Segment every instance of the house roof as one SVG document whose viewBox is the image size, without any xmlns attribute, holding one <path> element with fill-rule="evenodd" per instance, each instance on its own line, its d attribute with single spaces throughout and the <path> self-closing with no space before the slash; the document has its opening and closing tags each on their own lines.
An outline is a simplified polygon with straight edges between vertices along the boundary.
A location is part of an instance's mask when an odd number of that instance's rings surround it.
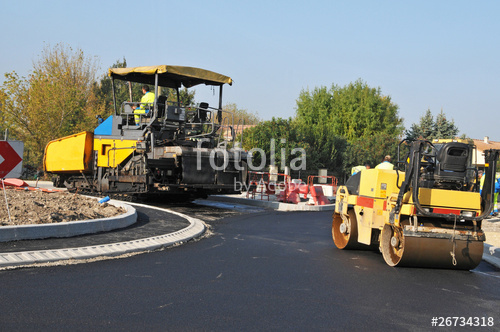
<svg viewBox="0 0 500 332">
<path fill-rule="evenodd" d="M 489 140 L 490 139 L 486 137 L 483 139 L 473 139 L 475 146 L 476 144 L 477 151 L 484 151 L 490 149 L 500 149 L 500 142 L 493 141 Z"/>
</svg>

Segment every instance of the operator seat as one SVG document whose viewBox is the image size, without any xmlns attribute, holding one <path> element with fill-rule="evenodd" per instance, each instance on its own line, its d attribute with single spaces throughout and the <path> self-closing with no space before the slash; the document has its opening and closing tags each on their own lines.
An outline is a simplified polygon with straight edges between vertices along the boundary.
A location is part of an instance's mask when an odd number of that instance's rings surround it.
<svg viewBox="0 0 500 332">
<path fill-rule="evenodd" d="M 198 118 L 199 118 L 201 122 L 206 122 L 208 119 L 208 115 L 209 111 L 208 110 L 209 104 L 206 102 L 200 102 L 198 106 Z"/>
<path fill-rule="evenodd" d="M 436 156 L 438 163 L 434 176 L 436 180 L 453 181 L 464 181 L 466 176 L 467 164 L 469 156 L 470 147 L 466 143 L 453 142 L 446 144 L 439 150 Z"/>
<path fill-rule="evenodd" d="M 353 175 L 347 180 L 345 185 L 348 190 L 348 193 L 352 195 L 359 195 L 359 188 L 360 184 L 361 174 L 362 171 L 361 171 L 359 172 L 358 172 Z"/>
<path fill-rule="evenodd" d="M 166 105 L 167 101 L 167 97 L 164 95 L 159 95 L 157 101 L 158 113 L 157 117 L 160 118 L 164 117 Z"/>
</svg>

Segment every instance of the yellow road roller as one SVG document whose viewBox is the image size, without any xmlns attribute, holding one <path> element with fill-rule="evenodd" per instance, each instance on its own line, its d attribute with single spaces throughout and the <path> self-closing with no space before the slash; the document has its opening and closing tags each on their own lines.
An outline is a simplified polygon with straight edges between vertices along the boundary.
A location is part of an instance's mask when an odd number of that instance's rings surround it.
<svg viewBox="0 0 500 332">
<path fill-rule="evenodd" d="M 399 144 L 397 161 L 393 170 L 379 169 L 366 169 L 352 176 L 344 186 L 340 186 L 337 191 L 335 211 L 333 215 L 332 230 L 333 241 L 338 249 L 379 249 L 386 263 L 391 266 L 404 266 L 459 269 L 468 270 L 473 269 L 481 262 L 485 237 L 481 227 L 481 221 L 491 213 L 495 186 L 495 173 L 499 150 L 485 150 L 485 177 L 482 191 L 479 187 L 478 169 L 472 166 L 472 159 L 475 149 L 472 144 L 462 141 L 439 141 L 433 142 L 425 140 L 410 141 L 404 140 Z"/>
</svg>

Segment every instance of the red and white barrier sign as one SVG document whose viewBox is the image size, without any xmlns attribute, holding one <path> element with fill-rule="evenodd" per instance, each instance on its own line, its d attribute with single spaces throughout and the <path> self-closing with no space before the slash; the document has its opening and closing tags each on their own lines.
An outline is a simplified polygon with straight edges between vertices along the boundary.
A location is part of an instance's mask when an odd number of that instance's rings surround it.
<svg viewBox="0 0 500 332">
<path fill-rule="evenodd" d="M 21 141 L 0 141 L 0 178 L 19 178 L 22 173 L 22 159 L 24 147 L 24 143 Z"/>
</svg>

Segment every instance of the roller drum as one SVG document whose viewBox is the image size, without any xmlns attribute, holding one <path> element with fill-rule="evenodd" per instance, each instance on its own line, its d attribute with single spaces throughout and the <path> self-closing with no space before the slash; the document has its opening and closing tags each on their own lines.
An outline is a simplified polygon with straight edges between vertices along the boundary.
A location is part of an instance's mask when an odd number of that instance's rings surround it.
<svg viewBox="0 0 500 332">
<path fill-rule="evenodd" d="M 332 223 L 332 237 L 335 244 L 339 249 L 355 249 L 357 246 L 357 225 L 356 216 L 353 210 L 349 210 L 347 219 L 343 220 L 340 214 L 334 213 Z"/>
<path fill-rule="evenodd" d="M 483 247 L 483 241 L 476 240 L 471 236 L 467 239 L 453 239 L 452 236 L 446 237 L 435 237 L 430 234 L 419 233 L 415 234 L 404 234 L 402 229 L 392 226 L 386 224 L 382 230 L 381 243 L 382 254 L 387 264 L 391 266 L 424 267 L 469 270 L 474 269 L 482 261 Z M 453 257 L 452 253 L 454 253 L 455 259 Z"/>
<path fill-rule="evenodd" d="M 333 213 L 332 228 L 332 236 L 334 243 L 338 249 L 350 249 L 366 250 L 371 249 L 369 245 L 362 244 L 358 242 L 358 234 L 357 219 L 354 210 L 350 209 L 344 221 L 339 213 Z"/>
</svg>

